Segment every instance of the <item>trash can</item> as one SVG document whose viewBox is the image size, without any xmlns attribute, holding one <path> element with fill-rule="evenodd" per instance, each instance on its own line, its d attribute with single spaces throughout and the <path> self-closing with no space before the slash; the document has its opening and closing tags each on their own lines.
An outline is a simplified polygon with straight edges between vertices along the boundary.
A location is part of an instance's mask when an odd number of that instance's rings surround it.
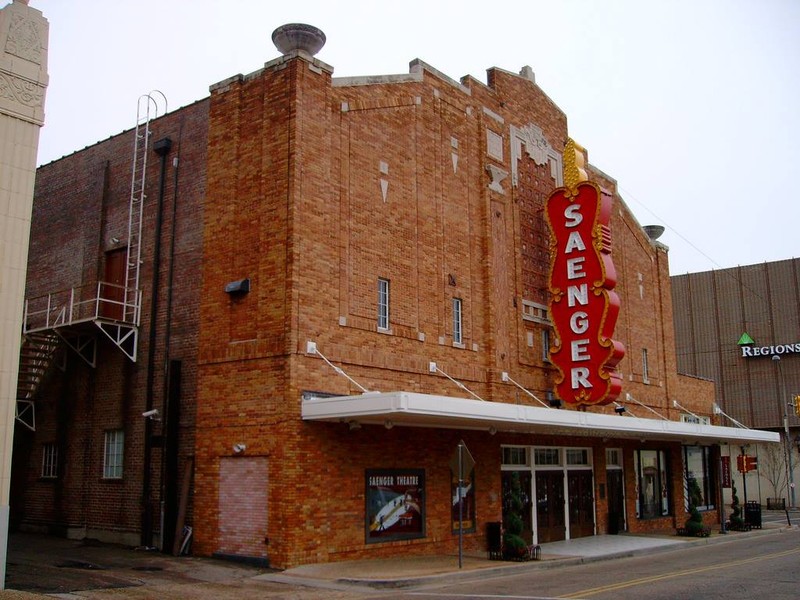
<svg viewBox="0 0 800 600">
<path fill-rule="evenodd" d="M 747 501 L 744 508 L 745 523 L 751 527 L 761 529 L 762 527 L 762 521 L 761 506 L 759 502 L 755 501 Z"/>
<path fill-rule="evenodd" d="M 785 510 L 785 498 L 767 498 L 767 510 Z"/>
<path fill-rule="evenodd" d="M 502 560 L 502 524 L 499 522 L 487 522 L 486 526 L 487 542 L 487 555 L 490 560 Z"/>
</svg>

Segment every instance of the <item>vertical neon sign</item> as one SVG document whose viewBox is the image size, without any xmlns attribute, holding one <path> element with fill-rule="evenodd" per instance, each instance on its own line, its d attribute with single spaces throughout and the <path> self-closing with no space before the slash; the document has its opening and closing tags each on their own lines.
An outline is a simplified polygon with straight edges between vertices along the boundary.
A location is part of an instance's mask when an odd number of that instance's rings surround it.
<svg viewBox="0 0 800 600">
<path fill-rule="evenodd" d="M 556 393 L 565 402 L 577 405 L 601 405 L 612 402 L 621 392 L 621 379 L 615 368 L 626 351 L 621 343 L 612 339 L 620 308 L 619 297 L 613 290 L 616 284 L 616 274 L 611 257 L 610 219 L 612 203 L 610 196 L 602 193 L 597 185 L 589 181 L 583 168 L 583 149 L 570 139 L 565 149 L 564 162 L 565 185 L 552 193 L 547 201 L 546 216 L 550 232 L 551 265 L 549 283 L 551 296 L 550 312 L 558 342 L 550 348 L 550 359 L 557 368 Z"/>
</svg>

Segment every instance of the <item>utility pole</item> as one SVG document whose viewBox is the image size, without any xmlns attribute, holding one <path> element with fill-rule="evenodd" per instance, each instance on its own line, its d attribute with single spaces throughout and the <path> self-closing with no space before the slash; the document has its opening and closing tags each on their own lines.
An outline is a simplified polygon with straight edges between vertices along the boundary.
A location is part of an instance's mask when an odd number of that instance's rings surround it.
<svg viewBox="0 0 800 600">
<path fill-rule="evenodd" d="M 778 377 L 778 387 L 779 401 L 782 409 L 782 413 L 784 433 L 784 449 L 789 501 L 789 507 L 793 508 L 796 507 L 795 494 L 795 486 L 793 474 L 792 454 L 788 421 L 788 397 L 785 392 L 781 364 L 781 357 L 778 355 L 773 355 L 772 360 L 776 364 Z"/>
</svg>

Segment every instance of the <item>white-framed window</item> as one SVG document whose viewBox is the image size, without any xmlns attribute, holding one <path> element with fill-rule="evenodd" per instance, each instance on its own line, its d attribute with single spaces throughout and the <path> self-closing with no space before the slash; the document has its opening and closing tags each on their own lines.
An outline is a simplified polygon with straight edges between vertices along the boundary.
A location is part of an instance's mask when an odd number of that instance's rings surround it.
<svg viewBox="0 0 800 600">
<path fill-rule="evenodd" d="M 548 329 L 544 329 L 541 331 L 542 341 L 542 360 L 546 363 L 550 363 L 550 358 L 549 356 L 551 344 L 550 332 Z"/>
<path fill-rule="evenodd" d="M 636 475 L 638 496 L 636 500 L 636 514 L 638 518 L 643 519 L 657 518 L 671 514 L 670 493 L 670 479 L 668 467 L 669 463 L 666 451 L 660 450 L 634 450 L 634 467 Z"/>
<path fill-rule="evenodd" d="M 648 354 L 647 349 L 642 349 L 642 377 L 643 383 L 649 383 Z"/>
<path fill-rule="evenodd" d="M 716 477 L 711 448 L 706 446 L 684 446 L 684 479 L 685 503 L 687 510 L 693 505 L 700 510 L 709 510 L 715 508 L 714 497 L 714 487 L 713 483 Z"/>
<path fill-rule="evenodd" d="M 121 479 L 123 474 L 124 440 L 124 431 L 120 429 L 105 431 L 104 452 L 103 478 L 108 479 Z"/>
<path fill-rule="evenodd" d="M 569 466 L 586 466 L 590 465 L 589 458 L 589 450 L 582 448 L 566 448 L 566 464 Z"/>
<path fill-rule="evenodd" d="M 525 466 L 529 465 L 527 447 L 502 447 L 502 464 L 509 466 Z"/>
<path fill-rule="evenodd" d="M 550 324 L 548 308 L 546 305 L 541 304 L 528 300 L 522 299 L 522 316 L 524 320 L 534 321 L 545 324 Z"/>
<path fill-rule="evenodd" d="M 456 344 L 463 344 L 462 314 L 462 298 L 452 298 L 452 305 L 453 327 L 453 342 Z"/>
<path fill-rule="evenodd" d="M 58 448 L 56 444 L 49 443 L 43 445 L 42 459 L 41 476 L 42 478 L 53 479 L 58 477 Z"/>
<path fill-rule="evenodd" d="M 534 463 L 538 466 L 562 466 L 562 454 L 560 448 L 534 448 Z"/>
<path fill-rule="evenodd" d="M 606 448 L 606 468 L 622 468 L 622 453 L 621 449 L 617 448 Z"/>
<path fill-rule="evenodd" d="M 389 330 L 389 313 L 390 291 L 390 283 L 388 279 L 382 278 L 378 278 L 378 300 L 377 304 L 378 308 L 377 315 L 377 323 L 378 329 L 385 330 Z"/>
</svg>

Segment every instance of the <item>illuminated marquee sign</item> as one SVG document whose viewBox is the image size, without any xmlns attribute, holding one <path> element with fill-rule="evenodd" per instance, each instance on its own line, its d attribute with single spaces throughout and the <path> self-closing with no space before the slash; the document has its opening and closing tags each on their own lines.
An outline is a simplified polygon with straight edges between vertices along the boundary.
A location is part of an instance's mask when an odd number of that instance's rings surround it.
<svg viewBox="0 0 800 600">
<path fill-rule="evenodd" d="M 565 187 L 554 190 L 547 203 L 546 216 L 550 232 L 551 265 L 549 287 L 551 293 L 550 312 L 559 342 L 550 348 L 550 359 L 557 368 L 556 393 L 565 402 L 580 405 L 597 405 L 611 403 L 621 392 L 621 379 L 615 367 L 624 355 L 624 345 L 611 339 L 619 312 L 619 298 L 613 290 L 616 284 L 616 274 L 611 258 L 611 236 L 609 227 L 612 203 L 610 196 L 602 193 L 597 185 L 588 181 L 582 166 L 583 151 L 570 139 L 564 153 L 565 173 Z"/>
</svg>

